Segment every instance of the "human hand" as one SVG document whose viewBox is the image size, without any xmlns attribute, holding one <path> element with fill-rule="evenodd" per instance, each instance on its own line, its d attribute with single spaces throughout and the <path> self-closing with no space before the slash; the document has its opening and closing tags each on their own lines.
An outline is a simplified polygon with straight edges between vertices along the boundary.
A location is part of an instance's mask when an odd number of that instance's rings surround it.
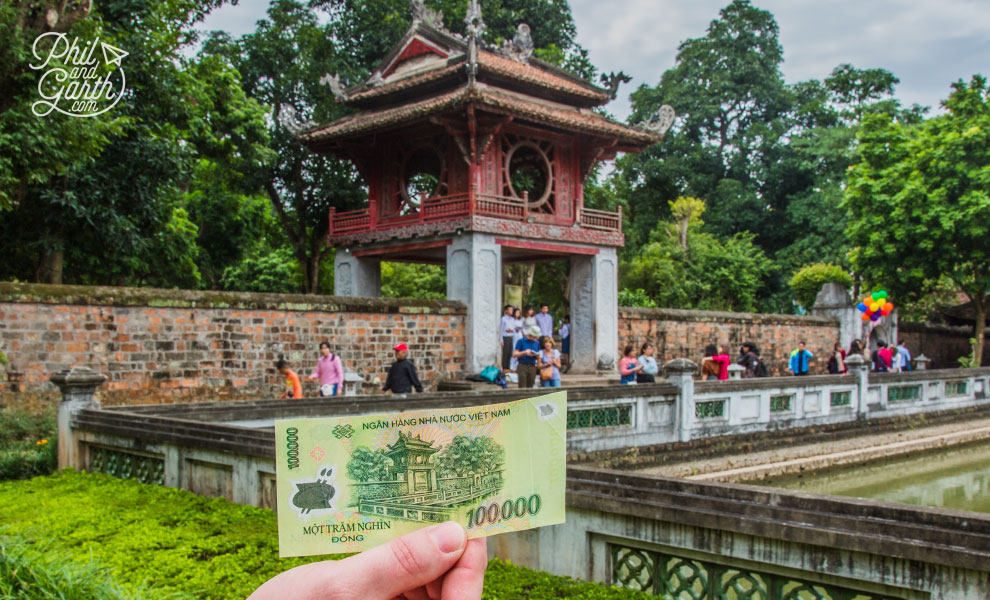
<svg viewBox="0 0 990 600">
<path fill-rule="evenodd" d="M 339 561 L 324 561 L 300 566 L 273 577 L 256 590 L 247 600 L 480 600 L 487 563 L 486 541 L 483 537 L 467 541 L 465 529 L 457 522 L 448 522 L 418 530 L 364 552 Z"/>
</svg>

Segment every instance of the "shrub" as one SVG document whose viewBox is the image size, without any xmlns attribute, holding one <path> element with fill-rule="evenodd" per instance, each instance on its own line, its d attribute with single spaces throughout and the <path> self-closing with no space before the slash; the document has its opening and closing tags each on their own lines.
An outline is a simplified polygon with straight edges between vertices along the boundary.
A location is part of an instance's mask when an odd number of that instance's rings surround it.
<svg viewBox="0 0 990 600">
<path fill-rule="evenodd" d="M 80 564 L 67 559 L 62 553 L 54 552 L 49 548 L 37 546 L 17 537 L 0 536 L 0 598 L 16 598 L 22 600 L 47 600 L 56 598 L 64 600 L 184 600 L 189 596 L 163 593 L 148 589 L 136 588 L 125 593 L 112 579 L 105 569 L 101 568 L 94 563 Z"/>
<path fill-rule="evenodd" d="M 653 308 L 657 307 L 656 301 L 649 297 L 643 288 L 632 290 L 624 288 L 618 291 L 618 302 L 619 306 L 637 307 L 648 307 Z"/>
<path fill-rule="evenodd" d="M 56 442 L 57 430 L 55 417 L 52 412 L 32 413 L 22 411 L 2 410 L 0 414 L 0 480 L 20 479 L 53 473 L 57 465 L 57 446 Z"/>
<path fill-rule="evenodd" d="M 795 273 L 789 281 L 789 285 L 794 293 L 796 299 L 801 306 L 809 311 L 813 306 L 817 295 L 825 283 L 838 283 L 850 288 L 853 284 L 853 279 L 842 267 L 829 263 L 816 263 L 803 267 Z"/>
<path fill-rule="evenodd" d="M 276 517 L 273 511 L 201 497 L 186 491 L 66 470 L 53 476 L 0 483 L 0 523 L 8 524 L 3 531 L 31 542 L 41 542 L 80 565 L 94 561 L 108 570 L 127 597 L 137 597 L 153 579 L 156 592 L 181 594 L 204 599 L 244 598 L 268 578 L 295 566 L 327 558 L 321 557 L 282 559 L 278 558 Z M 484 597 L 490 600 L 510 600 L 534 598 L 564 598 L 606 600 L 635 600 L 648 598 L 641 593 L 558 577 L 495 560 L 489 564 Z"/>
</svg>

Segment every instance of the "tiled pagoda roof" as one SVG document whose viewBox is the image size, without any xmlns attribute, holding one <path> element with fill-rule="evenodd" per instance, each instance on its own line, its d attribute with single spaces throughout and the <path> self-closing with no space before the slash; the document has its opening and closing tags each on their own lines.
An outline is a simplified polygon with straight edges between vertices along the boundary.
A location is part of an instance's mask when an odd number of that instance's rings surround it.
<svg viewBox="0 0 990 600">
<path fill-rule="evenodd" d="M 617 139 L 620 145 L 644 146 L 659 141 L 661 136 L 619 123 L 586 109 L 579 109 L 555 102 L 547 101 L 481 84 L 465 85 L 456 89 L 407 104 L 374 110 L 368 110 L 344 117 L 324 126 L 314 128 L 300 134 L 298 138 L 307 145 L 315 146 L 364 134 L 378 132 L 452 110 L 471 103 L 498 112 L 514 115 L 519 118 L 567 130 Z"/>
</svg>

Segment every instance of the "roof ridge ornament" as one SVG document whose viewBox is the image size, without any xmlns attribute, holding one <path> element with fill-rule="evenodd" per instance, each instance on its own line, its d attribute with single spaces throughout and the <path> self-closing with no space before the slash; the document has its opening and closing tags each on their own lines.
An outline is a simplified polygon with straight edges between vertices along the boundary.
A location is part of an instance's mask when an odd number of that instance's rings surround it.
<svg viewBox="0 0 990 600">
<path fill-rule="evenodd" d="M 633 79 L 622 71 L 617 72 L 612 72 L 608 74 L 601 74 L 600 79 L 608 91 L 609 97 L 613 100 L 617 99 L 618 88 L 623 83 L 629 83 Z"/>
<path fill-rule="evenodd" d="M 520 23 L 517 27 L 517 32 L 511 41 L 505 40 L 502 47 L 497 50 L 498 54 L 504 57 L 523 63 L 527 62 L 532 55 L 534 50 L 534 44 L 531 33 L 530 27 L 525 23 Z"/>
<path fill-rule="evenodd" d="M 442 10 L 434 10 L 427 7 L 423 0 L 411 0 L 411 10 L 413 18 L 413 24 L 422 23 L 426 24 L 440 30 L 444 29 Z"/>
<path fill-rule="evenodd" d="M 343 83 L 341 81 L 339 74 L 332 74 L 326 73 L 320 78 L 319 83 L 322 85 L 329 86 L 334 97 L 338 101 L 343 101 L 347 99 L 347 95 L 345 91 Z"/>
<path fill-rule="evenodd" d="M 310 120 L 302 120 L 295 108 L 289 104 L 281 104 L 279 110 L 278 121 L 290 134 L 295 135 L 307 129 L 314 127 L 316 123 Z"/>
<path fill-rule="evenodd" d="M 469 81 L 469 85 L 473 86 L 476 76 L 478 68 L 478 49 L 482 35 L 486 28 L 483 18 L 480 4 L 478 0 L 469 0 L 468 6 L 464 21 L 465 25 L 465 29 L 468 35 L 468 59 L 466 65 Z"/>
<path fill-rule="evenodd" d="M 642 130 L 662 136 L 671 128 L 676 117 L 675 110 L 669 105 L 663 105 L 652 115 L 637 126 Z"/>
</svg>

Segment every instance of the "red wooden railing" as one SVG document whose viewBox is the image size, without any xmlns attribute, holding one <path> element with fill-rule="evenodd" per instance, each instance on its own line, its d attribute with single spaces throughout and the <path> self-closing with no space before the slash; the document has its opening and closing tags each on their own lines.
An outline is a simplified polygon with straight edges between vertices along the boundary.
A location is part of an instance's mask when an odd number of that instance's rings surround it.
<svg viewBox="0 0 990 600">
<path fill-rule="evenodd" d="M 368 209 L 357 210 L 338 213 L 332 206 L 330 210 L 329 235 L 332 236 L 383 229 L 390 229 L 414 224 L 431 223 L 471 215 L 469 194 L 463 193 L 424 199 L 421 203 L 420 208 L 417 212 L 399 216 L 379 217 L 376 223 L 373 223 Z M 476 194 L 475 199 L 475 214 L 485 216 L 511 220 L 525 220 L 530 216 L 526 206 L 526 200 L 512 197 L 483 194 Z M 622 218 L 621 207 L 617 213 L 580 207 L 576 221 L 583 227 L 600 230 L 621 232 Z"/>
</svg>

